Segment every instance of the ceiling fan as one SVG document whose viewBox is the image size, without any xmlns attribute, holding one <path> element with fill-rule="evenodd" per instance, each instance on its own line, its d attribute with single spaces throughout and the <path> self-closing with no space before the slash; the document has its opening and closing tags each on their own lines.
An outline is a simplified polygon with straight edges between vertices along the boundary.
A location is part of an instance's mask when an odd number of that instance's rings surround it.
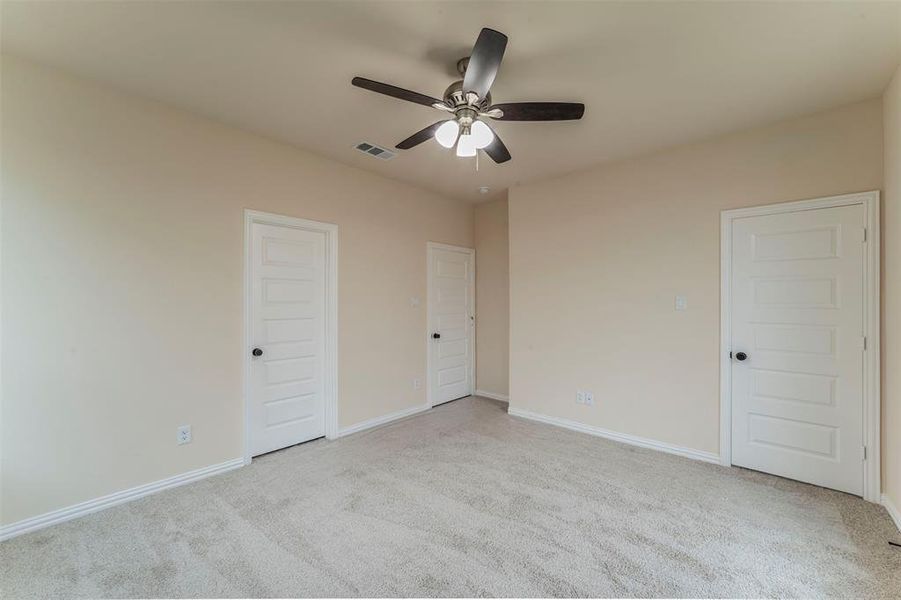
<svg viewBox="0 0 901 600">
<path fill-rule="evenodd" d="M 504 163 L 512 158 L 505 145 L 484 119 L 488 118 L 503 121 L 542 121 L 579 120 L 584 114 L 584 105 L 580 103 L 548 102 L 529 102 L 493 104 L 489 90 L 497 75 L 508 40 L 506 35 L 488 28 L 482 28 L 470 56 L 457 62 L 457 68 L 463 79 L 448 86 L 441 100 L 406 89 L 360 77 L 354 77 L 351 82 L 354 86 L 437 109 L 453 114 L 452 118 L 439 121 L 410 136 L 396 145 L 397 149 L 410 149 L 433 137 L 445 148 L 456 147 L 456 155 L 460 157 L 474 157 L 481 148 L 495 163 Z"/>
</svg>

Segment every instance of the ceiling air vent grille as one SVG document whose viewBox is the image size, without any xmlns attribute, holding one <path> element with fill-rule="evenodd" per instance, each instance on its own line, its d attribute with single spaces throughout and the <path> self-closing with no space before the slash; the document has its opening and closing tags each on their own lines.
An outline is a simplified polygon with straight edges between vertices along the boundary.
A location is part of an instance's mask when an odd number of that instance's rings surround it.
<svg viewBox="0 0 901 600">
<path fill-rule="evenodd" d="M 361 142 L 355 146 L 355 149 L 365 154 L 383 160 L 389 160 L 395 157 L 396 153 L 378 145 L 365 142 Z"/>
</svg>

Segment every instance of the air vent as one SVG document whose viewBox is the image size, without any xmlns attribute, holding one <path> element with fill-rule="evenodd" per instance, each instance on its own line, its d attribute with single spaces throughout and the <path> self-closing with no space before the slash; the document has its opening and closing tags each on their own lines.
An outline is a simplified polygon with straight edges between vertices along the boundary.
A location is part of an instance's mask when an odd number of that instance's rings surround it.
<svg viewBox="0 0 901 600">
<path fill-rule="evenodd" d="M 395 157 L 396 153 L 385 148 L 377 145 L 365 142 L 361 142 L 355 146 L 355 149 L 365 154 L 384 160 L 389 160 Z"/>
</svg>

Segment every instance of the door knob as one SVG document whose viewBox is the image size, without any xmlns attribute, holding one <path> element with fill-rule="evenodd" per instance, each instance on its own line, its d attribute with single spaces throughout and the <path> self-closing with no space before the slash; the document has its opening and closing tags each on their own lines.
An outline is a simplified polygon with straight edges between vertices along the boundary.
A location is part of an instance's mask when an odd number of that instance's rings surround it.
<svg viewBox="0 0 901 600">
<path fill-rule="evenodd" d="M 744 352 L 738 352 L 735 354 L 735 358 L 739 361 L 743 361 L 747 359 L 748 357 L 746 353 Z"/>
<path fill-rule="evenodd" d="M 256 357 L 258 357 L 262 355 L 263 353 L 262 349 L 258 348 L 254 348 L 252 351 L 252 355 Z"/>
<path fill-rule="evenodd" d="M 441 337 L 440 333 L 436 333 L 438 332 L 434 333 L 433 332 L 432 337 L 434 339 L 438 339 Z"/>
</svg>

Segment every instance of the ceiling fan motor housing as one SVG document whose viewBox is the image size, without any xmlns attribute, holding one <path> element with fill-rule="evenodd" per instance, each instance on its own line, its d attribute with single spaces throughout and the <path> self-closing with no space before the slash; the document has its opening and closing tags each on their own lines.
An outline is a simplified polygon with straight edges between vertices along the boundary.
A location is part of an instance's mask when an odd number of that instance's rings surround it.
<svg viewBox="0 0 901 600">
<path fill-rule="evenodd" d="M 486 110 L 491 104 L 491 95 L 489 91 L 484 98 L 480 99 L 476 104 L 470 105 L 463 90 L 463 81 L 459 80 L 451 84 L 445 91 L 443 97 L 446 104 L 456 110 L 462 107 L 467 107 L 471 106 L 480 110 Z"/>
</svg>

